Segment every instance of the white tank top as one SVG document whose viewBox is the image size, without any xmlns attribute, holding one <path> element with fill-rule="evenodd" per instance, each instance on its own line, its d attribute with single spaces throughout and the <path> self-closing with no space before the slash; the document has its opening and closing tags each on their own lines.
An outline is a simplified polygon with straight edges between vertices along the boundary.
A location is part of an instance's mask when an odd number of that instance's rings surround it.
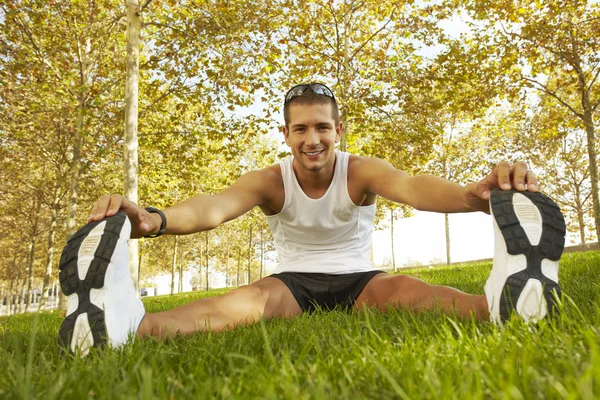
<svg viewBox="0 0 600 400">
<path fill-rule="evenodd" d="M 304 272 L 338 274 L 366 271 L 374 269 L 370 260 L 371 243 L 376 205 L 362 206 L 355 205 L 350 198 L 347 187 L 349 153 L 336 151 L 336 160 L 333 181 L 324 196 L 318 199 L 310 199 L 300 187 L 292 167 L 293 157 L 286 158 L 280 162 L 285 193 L 285 201 L 282 209 L 278 214 L 266 217 L 273 234 L 275 246 L 278 253 L 279 266 L 275 272 Z"/>
</svg>

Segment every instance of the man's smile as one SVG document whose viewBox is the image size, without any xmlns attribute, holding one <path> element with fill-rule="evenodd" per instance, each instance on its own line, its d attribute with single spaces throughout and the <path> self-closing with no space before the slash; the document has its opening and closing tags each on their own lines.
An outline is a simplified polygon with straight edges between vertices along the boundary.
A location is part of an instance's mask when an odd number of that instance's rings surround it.
<svg viewBox="0 0 600 400">
<path fill-rule="evenodd" d="M 310 152 L 303 151 L 302 153 L 303 153 L 309 156 L 316 156 L 320 154 L 325 150 L 323 149 L 319 150 L 318 150 Z"/>
</svg>

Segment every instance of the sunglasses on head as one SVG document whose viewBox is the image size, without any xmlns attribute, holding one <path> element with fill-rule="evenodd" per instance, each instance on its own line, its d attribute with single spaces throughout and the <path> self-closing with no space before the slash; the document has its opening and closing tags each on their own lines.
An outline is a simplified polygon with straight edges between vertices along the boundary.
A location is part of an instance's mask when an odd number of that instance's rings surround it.
<svg viewBox="0 0 600 400">
<path fill-rule="evenodd" d="M 335 101 L 335 98 L 331 89 L 324 85 L 319 83 L 311 83 L 309 84 L 300 84 L 293 87 L 286 93 L 284 104 L 286 104 L 293 99 L 300 96 L 304 93 L 309 89 L 315 93 L 318 94 L 324 95 L 331 98 Z"/>
</svg>

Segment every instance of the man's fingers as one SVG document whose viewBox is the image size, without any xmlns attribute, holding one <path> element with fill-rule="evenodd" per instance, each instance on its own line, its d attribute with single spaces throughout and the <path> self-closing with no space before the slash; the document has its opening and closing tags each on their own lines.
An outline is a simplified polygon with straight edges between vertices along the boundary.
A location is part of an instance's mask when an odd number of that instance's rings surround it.
<svg viewBox="0 0 600 400">
<path fill-rule="evenodd" d="M 526 176 L 527 190 L 533 192 L 537 192 L 538 190 L 538 182 L 537 177 L 533 171 L 529 170 L 527 170 Z"/>
<path fill-rule="evenodd" d="M 149 214 L 147 211 L 143 210 L 137 213 L 137 215 L 140 222 L 140 229 L 144 232 L 149 232 L 151 229 L 151 227 L 149 219 Z"/>
<path fill-rule="evenodd" d="M 89 217 L 88 222 L 100 220 L 105 216 L 108 206 L 110 200 L 110 196 L 106 195 L 102 195 L 99 199 L 95 204 Z"/>
<path fill-rule="evenodd" d="M 525 186 L 528 167 L 526 163 L 522 161 L 515 163 L 513 171 L 513 187 L 517 189 L 522 191 L 526 190 L 526 186 Z"/>
<path fill-rule="evenodd" d="M 107 216 L 111 216 L 117 213 L 121 207 L 123 203 L 123 196 L 115 194 L 114 194 L 110 196 L 110 204 L 106 213 Z"/>
<path fill-rule="evenodd" d="M 485 200 L 489 200 L 490 194 L 489 184 L 487 183 L 485 179 L 481 181 L 476 183 L 468 184 L 466 187 L 467 191 L 480 198 Z"/>
<path fill-rule="evenodd" d="M 505 161 L 501 161 L 496 168 L 496 173 L 498 181 L 498 184 L 501 189 L 507 190 L 511 189 L 510 176 L 510 164 Z"/>
</svg>

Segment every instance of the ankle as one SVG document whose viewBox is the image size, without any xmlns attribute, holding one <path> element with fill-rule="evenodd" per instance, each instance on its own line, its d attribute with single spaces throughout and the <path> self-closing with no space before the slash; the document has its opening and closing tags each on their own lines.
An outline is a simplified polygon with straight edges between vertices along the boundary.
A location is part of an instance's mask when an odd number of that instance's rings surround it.
<svg viewBox="0 0 600 400">
<path fill-rule="evenodd" d="M 141 338 L 145 336 L 148 336 L 152 334 L 153 327 L 152 316 L 150 313 L 146 312 L 136 332 L 136 337 Z"/>
<path fill-rule="evenodd" d="M 490 317 L 489 308 L 486 295 L 482 295 L 479 309 L 479 313 L 480 319 L 485 321 L 489 320 Z"/>
</svg>

